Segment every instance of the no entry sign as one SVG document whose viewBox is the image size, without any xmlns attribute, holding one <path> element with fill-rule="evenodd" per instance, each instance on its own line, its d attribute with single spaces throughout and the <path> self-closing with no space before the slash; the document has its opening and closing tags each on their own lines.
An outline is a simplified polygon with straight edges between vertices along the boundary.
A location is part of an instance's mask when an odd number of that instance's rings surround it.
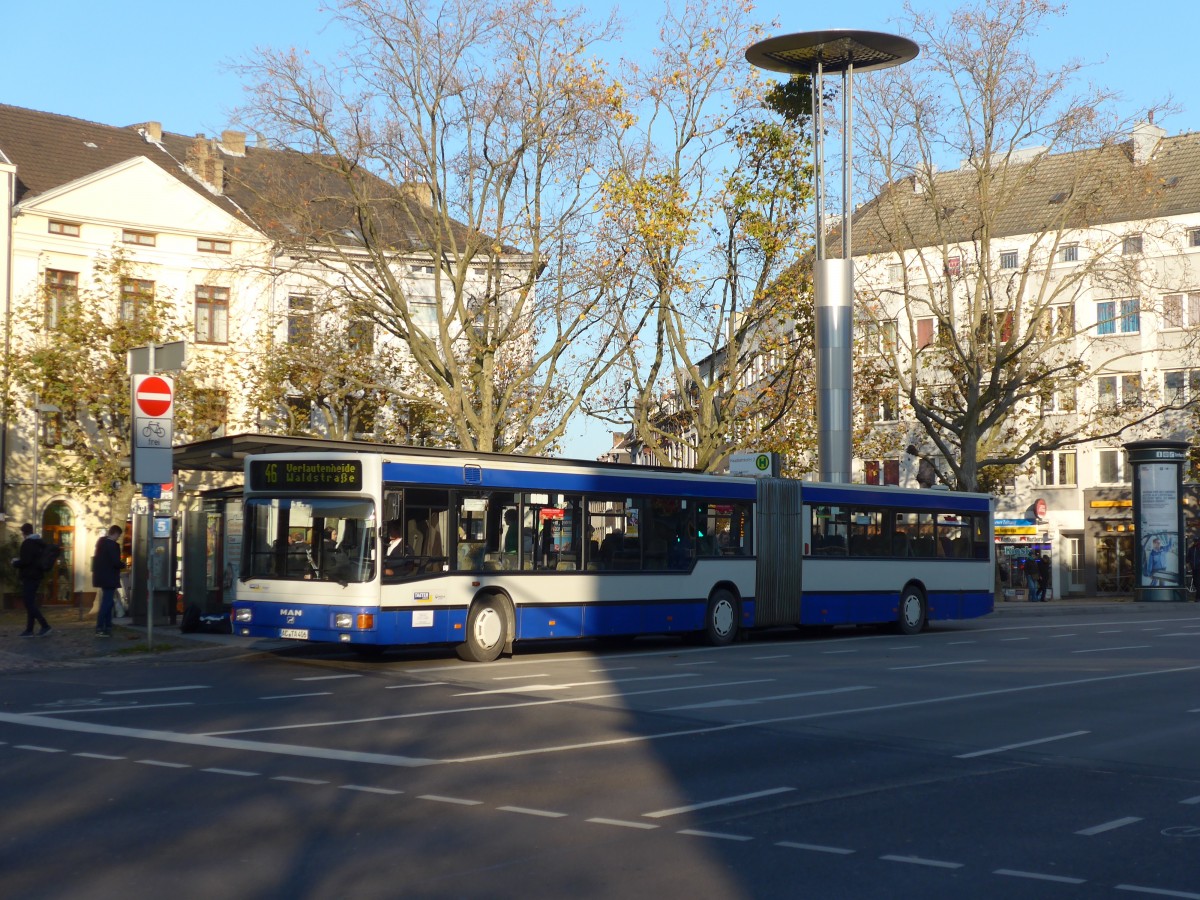
<svg viewBox="0 0 1200 900">
<path fill-rule="evenodd" d="M 167 416 L 173 404 L 173 386 L 164 378 L 160 376 L 143 376 L 135 386 L 134 397 L 138 415 L 156 419 Z"/>
<path fill-rule="evenodd" d="M 173 479 L 173 407 L 174 397 L 173 380 L 170 376 L 148 375 L 135 375 L 132 379 L 132 418 L 131 451 L 132 461 L 131 474 L 133 483 L 158 486 Z"/>
</svg>

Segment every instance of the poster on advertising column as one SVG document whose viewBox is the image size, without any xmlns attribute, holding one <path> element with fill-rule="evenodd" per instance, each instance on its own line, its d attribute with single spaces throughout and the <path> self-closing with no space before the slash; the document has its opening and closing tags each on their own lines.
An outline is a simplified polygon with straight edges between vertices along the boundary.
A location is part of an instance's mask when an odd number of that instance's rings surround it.
<svg viewBox="0 0 1200 900">
<path fill-rule="evenodd" d="M 1179 466 L 1173 463 L 1143 464 L 1139 465 L 1139 533 L 1141 544 L 1141 587 L 1175 587 L 1179 586 L 1180 550 L 1178 544 L 1179 498 Z"/>
</svg>

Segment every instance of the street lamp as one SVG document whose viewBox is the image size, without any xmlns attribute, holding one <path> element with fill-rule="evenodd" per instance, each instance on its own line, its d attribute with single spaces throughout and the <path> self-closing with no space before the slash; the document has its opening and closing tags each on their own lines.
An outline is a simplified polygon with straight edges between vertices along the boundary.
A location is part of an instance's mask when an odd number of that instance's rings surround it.
<svg viewBox="0 0 1200 900">
<path fill-rule="evenodd" d="M 746 58 L 754 66 L 771 71 L 811 76 L 816 212 L 816 245 L 813 275 L 816 310 L 818 460 L 820 481 L 848 483 L 851 479 L 852 306 L 853 278 L 851 243 L 851 144 L 853 73 L 878 70 L 907 62 L 919 55 L 919 46 L 905 37 L 867 31 L 837 29 L 785 35 L 760 41 L 746 50 Z M 842 255 L 840 259 L 825 258 L 823 82 L 824 73 L 842 73 L 843 127 Z"/>
</svg>

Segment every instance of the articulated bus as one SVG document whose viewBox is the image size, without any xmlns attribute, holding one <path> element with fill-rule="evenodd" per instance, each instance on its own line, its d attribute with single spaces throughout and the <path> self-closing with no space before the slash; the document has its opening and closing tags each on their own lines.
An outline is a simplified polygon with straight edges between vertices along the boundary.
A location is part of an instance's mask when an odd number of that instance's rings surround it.
<svg viewBox="0 0 1200 900">
<path fill-rule="evenodd" d="M 747 629 L 782 626 L 890 623 L 903 633 L 917 633 L 932 619 L 971 618 L 992 612 L 994 600 L 992 504 L 986 495 L 710 475 L 664 468 L 413 448 L 383 448 L 373 452 L 267 453 L 246 458 L 243 552 L 232 612 L 235 634 L 344 644 L 367 656 L 394 646 L 452 644 L 464 660 L 492 661 L 522 640 L 681 634 L 722 646 Z"/>
</svg>

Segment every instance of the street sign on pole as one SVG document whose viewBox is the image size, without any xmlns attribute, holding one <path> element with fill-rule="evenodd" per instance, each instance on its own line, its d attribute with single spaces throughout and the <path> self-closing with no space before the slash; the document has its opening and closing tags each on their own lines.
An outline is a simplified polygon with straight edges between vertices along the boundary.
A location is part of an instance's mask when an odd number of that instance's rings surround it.
<svg viewBox="0 0 1200 900">
<path fill-rule="evenodd" d="M 181 370 L 186 360 L 186 341 L 176 341 L 162 344 L 135 347 L 128 350 L 127 361 L 130 375 L 149 374 L 165 371 L 171 372 Z"/>
<path fill-rule="evenodd" d="M 173 480 L 172 454 L 174 389 L 171 376 L 151 375 L 134 375 L 132 379 L 133 414 L 131 479 L 136 484 L 162 484 Z"/>
</svg>

